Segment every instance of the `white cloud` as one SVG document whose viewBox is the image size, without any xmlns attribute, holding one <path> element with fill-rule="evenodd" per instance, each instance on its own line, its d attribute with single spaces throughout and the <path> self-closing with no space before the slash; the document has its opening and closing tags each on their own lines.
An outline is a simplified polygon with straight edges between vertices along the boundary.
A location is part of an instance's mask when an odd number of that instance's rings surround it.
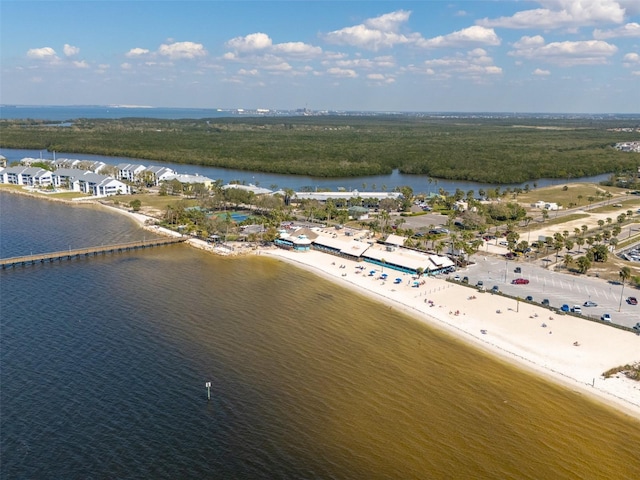
<svg viewBox="0 0 640 480">
<path fill-rule="evenodd" d="M 281 63 L 266 65 L 264 68 L 273 72 L 285 72 L 290 71 L 292 70 L 292 66 L 285 62 L 279 62 Z"/>
<path fill-rule="evenodd" d="M 272 46 L 272 40 L 268 35 L 258 32 L 242 37 L 236 37 L 226 42 L 226 46 L 238 52 L 251 52 L 263 50 Z"/>
<path fill-rule="evenodd" d="M 347 45 L 376 51 L 382 48 L 388 48 L 400 44 L 405 44 L 412 43 L 421 38 L 419 34 L 415 34 L 405 35 L 398 32 L 401 25 L 407 22 L 412 12 L 401 10 L 366 20 L 361 24 L 330 32 L 324 35 L 324 39 L 329 43 L 341 45 Z"/>
<path fill-rule="evenodd" d="M 148 49 L 140 48 L 132 48 L 132 49 L 128 51 L 125 55 L 127 57 L 132 58 L 141 56 L 149 54 L 149 50 Z"/>
<path fill-rule="evenodd" d="M 529 59 L 538 60 L 565 66 L 605 64 L 609 58 L 617 52 L 617 47 L 606 42 L 597 40 L 583 41 L 575 41 L 553 42 L 545 45 L 544 40 L 541 36 L 529 37 L 524 36 L 512 46 L 516 49 L 509 52 L 509 55 Z"/>
<path fill-rule="evenodd" d="M 131 64 L 124 62 L 126 63 L 123 63 L 119 66 L 124 70 L 131 70 L 133 68 Z"/>
<path fill-rule="evenodd" d="M 251 70 L 244 69 L 240 69 L 239 71 L 238 69 L 238 74 L 244 76 L 254 77 L 259 75 L 259 73 L 257 69 L 249 69 Z"/>
<path fill-rule="evenodd" d="M 84 60 L 82 61 L 74 61 L 72 62 L 73 66 L 80 69 L 84 69 L 89 68 L 89 64 L 85 61 Z"/>
<path fill-rule="evenodd" d="M 320 55 L 322 53 L 322 49 L 302 42 L 289 42 L 273 45 L 272 52 L 286 56 L 299 57 L 303 57 L 307 58 Z"/>
<path fill-rule="evenodd" d="M 394 77 L 389 75 L 385 75 L 380 73 L 370 73 L 366 77 L 370 84 L 382 86 L 392 84 L 396 81 Z"/>
<path fill-rule="evenodd" d="M 161 44 L 157 52 L 161 55 L 169 57 L 171 60 L 186 59 L 193 59 L 197 57 L 205 56 L 207 53 L 202 44 L 187 41 L 185 42 L 177 42 L 170 44 Z"/>
<path fill-rule="evenodd" d="M 398 10 L 375 18 L 369 19 L 364 22 L 364 25 L 374 30 L 392 32 L 396 32 L 402 24 L 407 22 L 411 14 L 411 11 Z"/>
<path fill-rule="evenodd" d="M 541 68 L 536 68 L 532 73 L 532 75 L 537 76 L 548 76 L 552 73 L 548 70 L 540 69 Z"/>
<path fill-rule="evenodd" d="M 495 46 L 500 45 L 501 41 L 492 28 L 487 28 L 480 26 L 473 26 L 449 34 L 428 39 L 422 39 L 416 42 L 417 46 L 425 48 L 467 47 L 478 44 L 482 45 Z"/>
<path fill-rule="evenodd" d="M 38 48 L 31 49 L 27 51 L 27 57 L 32 59 L 52 61 L 58 58 L 54 49 L 50 47 L 44 47 Z"/>
<path fill-rule="evenodd" d="M 479 20 L 477 24 L 489 27 L 496 27 L 518 29 L 540 28 L 545 29 L 567 28 L 592 25 L 599 23 L 611 23 L 618 24 L 624 22 L 625 10 L 617 0 L 540 0 L 538 1 L 544 8 L 520 11 L 512 16 L 493 19 L 486 18 Z"/>
<path fill-rule="evenodd" d="M 322 54 L 322 49 L 302 42 L 287 42 L 278 44 L 274 44 L 271 38 L 267 35 L 263 33 L 256 33 L 241 37 L 236 37 L 226 42 L 225 46 L 234 50 L 226 53 L 221 57 L 226 61 L 243 62 L 258 64 L 264 68 L 269 68 L 273 70 L 287 70 L 283 65 L 287 64 L 286 59 L 292 60 L 305 61 L 316 58 Z M 294 68 L 289 65 L 289 69 Z"/>
<path fill-rule="evenodd" d="M 428 60 L 423 63 L 424 68 L 421 72 L 431 75 L 435 75 L 444 78 L 449 78 L 455 76 L 465 79 L 470 79 L 477 82 L 482 82 L 489 78 L 503 74 L 502 68 L 493 64 L 493 59 L 487 56 L 483 49 L 475 49 L 464 54 Z"/>
<path fill-rule="evenodd" d="M 334 67 L 326 70 L 327 74 L 334 77 L 345 78 L 357 78 L 358 76 L 355 70 L 351 69 L 345 69 Z"/>
<path fill-rule="evenodd" d="M 640 65 L 640 55 L 637 53 L 629 53 L 624 55 L 623 60 L 623 66 L 627 68 L 632 68 L 638 65 Z"/>
<path fill-rule="evenodd" d="M 640 38 L 640 23 L 628 23 L 623 26 L 614 29 L 608 30 L 603 30 L 595 29 L 593 33 L 593 38 L 603 40 L 605 39 L 625 37 Z"/>
<path fill-rule="evenodd" d="M 69 57 L 77 55 L 80 51 L 79 47 L 72 46 L 68 44 L 64 44 L 63 51 L 65 56 Z"/>
</svg>

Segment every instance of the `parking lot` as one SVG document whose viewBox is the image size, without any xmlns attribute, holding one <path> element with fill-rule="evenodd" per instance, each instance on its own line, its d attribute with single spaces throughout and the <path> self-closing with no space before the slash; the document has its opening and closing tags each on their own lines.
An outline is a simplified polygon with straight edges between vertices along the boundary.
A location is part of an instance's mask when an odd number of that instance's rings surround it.
<svg viewBox="0 0 640 480">
<path fill-rule="evenodd" d="M 550 307 L 557 309 L 566 304 L 570 307 L 576 305 L 581 306 L 582 315 L 599 319 L 606 313 L 610 314 L 613 323 L 630 327 L 640 321 L 640 306 L 627 304 L 626 300 L 629 296 L 640 297 L 637 290 L 626 284 L 622 291 L 622 284 L 615 282 L 609 282 L 592 277 L 560 273 L 532 264 L 505 260 L 499 257 L 474 255 L 475 264 L 451 274 L 450 279 L 457 275 L 462 278 L 467 275 L 471 287 L 482 281 L 485 290 L 490 291 L 494 286 L 504 294 L 524 299 L 530 295 L 535 303 L 539 303 L 548 298 Z M 528 284 L 511 284 L 515 278 L 523 278 L 529 280 Z M 586 307 L 582 305 L 589 300 L 598 306 Z M 521 269 L 520 273 L 515 272 L 516 267 Z"/>
</svg>

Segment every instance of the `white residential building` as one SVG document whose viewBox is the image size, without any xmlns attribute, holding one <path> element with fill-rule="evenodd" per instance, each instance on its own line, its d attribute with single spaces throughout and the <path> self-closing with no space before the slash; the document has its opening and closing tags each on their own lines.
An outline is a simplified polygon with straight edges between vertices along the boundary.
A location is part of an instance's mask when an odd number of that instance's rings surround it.
<svg viewBox="0 0 640 480">
<path fill-rule="evenodd" d="M 46 187 L 52 184 L 52 172 L 38 167 L 15 166 L 17 167 L 10 167 L 3 169 L 0 173 L 1 183 L 36 187 Z"/>
<path fill-rule="evenodd" d="M 132 164 L 122 163 L 117 165 L 116 166 L 117 174 L 117 179 L 122 180 L 127 180 L 132 182 L 136 180 L 137 175 L 146 170 L 146 166 L 138 164 Z"/>
<path fill-rule="evenodd" d="M 151 166 L 146 168 L 144 172 L 150 172 L 154 185 L 158 186 L 160 182 L 165 181 L 172 176 L 177 174 L 174 170 L 165 167 L 155 166 Z"/>
</svg>

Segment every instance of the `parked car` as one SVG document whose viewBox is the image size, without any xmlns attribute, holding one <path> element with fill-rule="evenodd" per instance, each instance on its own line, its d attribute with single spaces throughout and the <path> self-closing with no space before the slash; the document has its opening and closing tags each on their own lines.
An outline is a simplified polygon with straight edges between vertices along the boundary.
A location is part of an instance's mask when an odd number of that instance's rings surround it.
<svg viewBox="0 0 640 480">
<path fill-rule="evenodd" d="M 549 299 L 546 299 L 546 298 L 542 300 L 541 305 L 545 306 L 549 306 L 550 304 L 550 303 Z"/>
<path fill-rule="evenodd" d="M 601 321 L 610 322 L 611 322 L 611 315 L 607 313 L 605 313 L 600 317 Z"/>
<path fill-rule="evenodd" d="M 640 322 L 637 323 L 632 327 L 633 329 L 634 330 L 640 334 Z"/>
<path fill-rule="evenodd" d="M 467 284 L 469 283 L 469 279 L 468 276 L 464 276 L 462 279 L 462 283 L 466 283 Z"/>
<path fill-rule="evenodd" d="M 527 279 L 521 278 L 517 278 L 511 281 L 513 282 L 510 283 L 517 285 L 524 285 L 529 284 L 529 280 Z"/>
<path fill-rule="evenodd" d="M 577 305 L 575 305 L 571 308 L 571 312 L 579 314 L 583 313 L 582 312 L 581 307 Z"/>
<path fill-rule="evenodd" d="M 481 280 L 479 280 L 476 285 L 476 287 L 481 288 L 484 286 L 483 281 Z"/>
<path fill-rule="evenodd" d="M 562 305 L 560 310 L 563 312 L 569 312 L 570 310 L 570 308 L 568 304 L 564 304 Z"/>
<path fill-rule="evenodd" d="M 499 292 L 499 287 L 498 285 L 494 285 L 491 290 L 493 292 L 491 293 L 495 293 Z"/>
<path fill-rule="evenodd" d="M 516 267 L 514 270 L 515 273 L 521 273 L 521 267 Z"/>
<path fill-rule="evenodd" d="M 634 297 L 628 297 L 626 301 L 627 301 L 628 304 L 633 305 L 637 305 L 638 302 L 636 298 Z"/>
<path fill-rule="evenodd" d="M 529 296 L 526 297 L 525 300 L 531 302 L 533 301 L 533 297 L 529 295 Z"/>
<path fill-rule="evenodd" d="M 597 303 L 589 300 L 590 301 L 585 301 L 583 305 L 585 307 L 596 307 L 598 306 Z"/>
<path fill-rule="evenodd" d="M 458 275 L 455 275 L 453 279 L 455 281 L 459 282 L 461 279 L 462 278 Z"/>
</svg>

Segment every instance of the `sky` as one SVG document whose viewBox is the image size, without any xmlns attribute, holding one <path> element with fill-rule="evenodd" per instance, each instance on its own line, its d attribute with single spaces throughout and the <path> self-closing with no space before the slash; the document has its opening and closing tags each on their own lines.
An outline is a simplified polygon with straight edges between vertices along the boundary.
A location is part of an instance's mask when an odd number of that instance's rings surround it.
<svg viewBox="0 0 640 480">
<path fill-rule="evenodd" d="M 167 107 L 269 109 L 290 110 L 304 108 L 316 111 L 471 112 L 640 113 L 640 0 L 581 0 L 353 1 L 294 0 L 174 1 L 61 1 L 1 0 L 0 5 L 0 103 L 24 105 L 125 105 Z"/>
</svg>

